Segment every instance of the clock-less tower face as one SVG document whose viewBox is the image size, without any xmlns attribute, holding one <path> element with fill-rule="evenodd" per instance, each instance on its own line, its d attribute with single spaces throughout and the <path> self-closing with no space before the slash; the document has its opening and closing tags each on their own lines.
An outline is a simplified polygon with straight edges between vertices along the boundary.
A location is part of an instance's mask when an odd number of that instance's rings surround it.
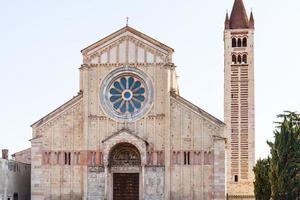
<svg viewBox="0 0 300 200">
<path fill-rule="evenodd" d="M 134 121 L 138 119 L 143 117 L 150 109 L 153 103 L 153 87 L 152 82 L 148 76 L 145 73 L 138 69 L 133 67 L 122 67 L 112 71 L 106 76 L 101 84 L 100 89 L 100 103 L 104 111 L 112 118 L 118 121 Z"/>
</svg>

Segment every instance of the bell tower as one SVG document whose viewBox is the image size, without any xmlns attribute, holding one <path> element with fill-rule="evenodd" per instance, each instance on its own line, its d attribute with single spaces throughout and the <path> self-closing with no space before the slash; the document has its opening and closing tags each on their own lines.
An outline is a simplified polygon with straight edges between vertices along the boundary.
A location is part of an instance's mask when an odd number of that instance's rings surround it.
<svg viewBox="0 0 300 200">
<path fill-rule="evenodd" d="M 243 0 L 235 0 L 230 16 L 226 13 L 224 36 L 224 120 L 226 124 L 225 134 L 227 138 L 226 168 L 227 188 L 227 193 L 229 196 L 239 196 L 237 197 L 253 196 L 254 192 L 253 185 L 254 176 L 252 170 L 255 164 L 255 119 L 254 86 L 254 20 L 252 12 L 248 18 L 244 5 Z"/>
</svg>

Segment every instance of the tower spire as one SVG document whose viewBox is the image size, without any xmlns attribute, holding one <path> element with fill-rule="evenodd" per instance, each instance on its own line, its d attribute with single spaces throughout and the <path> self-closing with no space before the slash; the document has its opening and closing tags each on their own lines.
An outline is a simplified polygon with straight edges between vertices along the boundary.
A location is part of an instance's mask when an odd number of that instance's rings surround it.
<svg viewBox="0 0 300 200">
<path fill-rule="evenodd" d="M 231 14 L 230 19 L 230 29 L 245 29 L 249 28 L 249 23 L 248 18 L 245 7 L 243 1 L 244 0 L 235 0 Z"/>
<path fill-rule="evenodd" d="M 256 27 L 254 25 L 255 23 L 253 15 L 253 12 L 251 11 L 249 22 L 249 27 L 250 29 L 254 29 Z"/>
<path fill-rule="evenodd" d="M 230 22 L 229 18 L 228 11 L 226 11 L 225 24 L 225 29 L 230 29 Z"/>
</svg>

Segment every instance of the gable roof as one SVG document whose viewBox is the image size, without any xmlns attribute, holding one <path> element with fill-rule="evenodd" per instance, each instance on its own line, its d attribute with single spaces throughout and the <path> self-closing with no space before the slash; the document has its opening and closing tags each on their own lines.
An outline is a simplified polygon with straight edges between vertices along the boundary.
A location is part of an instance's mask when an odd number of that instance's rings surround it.
<svg viewBox="0 0 300 200">
<path fill-rule="evenodd" d="M 130 32 L 135 35 L 161 48 L 169 52 L 174 52 L 174 49 L 166 45 L 151 37 L 129 26 L 126 26 L 109 35 L 98 41 L 83 49 L 80 51 L 83 53 L 87 52 L 99 46 L 116 37 L 126 32 Z"/>
<path fill-rule="evenodd" d="M 172 97 L 179 102 L 185 105 L 196 112 L 207 118 L 215 123 L 220 126 L 225 126 L 226 124 L 222 121 L 212 115 L 195 105 L 190 102 L 182 97 L 172 92 L 171 93 L 171 97 Z"/>
</svg>

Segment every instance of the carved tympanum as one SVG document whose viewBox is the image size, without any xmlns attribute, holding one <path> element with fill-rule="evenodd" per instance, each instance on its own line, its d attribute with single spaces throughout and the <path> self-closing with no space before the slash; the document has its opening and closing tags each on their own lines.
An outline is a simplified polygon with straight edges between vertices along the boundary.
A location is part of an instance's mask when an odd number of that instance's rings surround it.
<svg viewBox="0 0 300 200">
<path fill-rule="evenodd" d="M 141 159 L 139 151 L 134 145 L 127 143 L 122 143 L 118 144 L 111 150 L 109 158 L 109 165 L 112 166 L 137 166 L 141 165 Z"/>
</svg>

